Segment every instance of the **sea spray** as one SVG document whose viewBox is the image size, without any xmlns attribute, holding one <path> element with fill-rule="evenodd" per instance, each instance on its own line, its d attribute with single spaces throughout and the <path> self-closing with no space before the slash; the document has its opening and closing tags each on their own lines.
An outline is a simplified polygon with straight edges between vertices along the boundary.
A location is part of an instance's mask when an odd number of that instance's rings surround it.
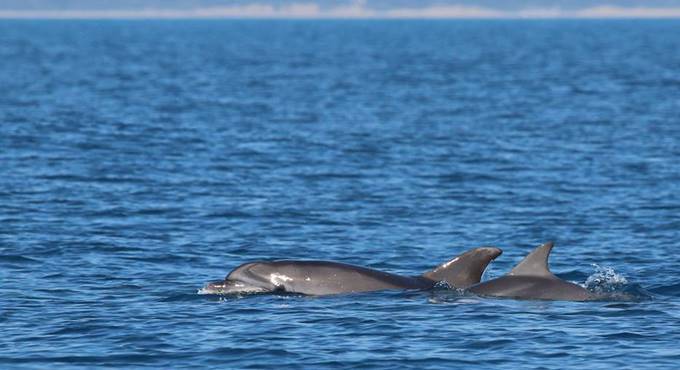
<svg viewBox="0 0 680 370">
<path fill-rule="evenodd" d="M 617 292 L 624 290 L 628 283 L 628 280 L 622 275 L 615 272 L 613 268 L 600 266 L 596 264 L 591 265 L 595 268 L 595 272 L 586 279 L 585 288 L 593 293 L 602 294 Z"/>
</svg>

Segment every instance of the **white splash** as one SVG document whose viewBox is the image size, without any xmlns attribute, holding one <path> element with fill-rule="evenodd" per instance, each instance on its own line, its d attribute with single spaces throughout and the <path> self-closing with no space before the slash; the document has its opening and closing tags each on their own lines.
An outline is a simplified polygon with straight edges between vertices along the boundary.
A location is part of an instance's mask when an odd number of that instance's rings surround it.
<svg viewBox="0 0 680 370">
<path fill-rule="evenodd" d="M 596 264 L 592 264 L 596 271 L 592 275 L 588 277 L 584 285 L 586 289 L 592 292 L 601 294 L 604 293 L 610 293 L 620 291 L 628 284 L 628 280 L 622 275 L 615 272 L 613 268 L 600 266 Z"/>
<path fill-rule="evenodd" d="M 197 290 L 197 294 L 202 295 L 208 295 L 215 294 L 213 290 L 209 290 L 204 287 Z"/>
<path fill-rule="evenodd" d="M 433 288 L 435 289 L 444 290 L 454 290 L 457 288 L 452 287 L 449 283 L 443 280 L 441 281 L 436 282 Z"/>
</svg>

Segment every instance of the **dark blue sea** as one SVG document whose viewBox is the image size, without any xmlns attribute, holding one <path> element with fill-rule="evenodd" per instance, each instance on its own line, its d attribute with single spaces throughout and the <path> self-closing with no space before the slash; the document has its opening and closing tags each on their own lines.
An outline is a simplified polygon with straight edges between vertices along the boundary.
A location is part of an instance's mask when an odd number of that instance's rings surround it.
<svg viewBox="0 0 680 370">
<path fill-rule="evenodd" d="M 677 368 L 680 358 L 680 21 L 4 21 L 0 23 L 0 369 L 140 368 L 384 368 Z M 197 294 L 206 281 L 221 279 L 236 265 L 258 259 L 306 259 L 339 261 L 407 275 L 417 275 L 470 248 L 491 244 L 504 250 L 483 279 L 502 276 L 535 246 L 554 239 L 551 268 L 558 276 L 597 291 L 620 293 L 598 302 L 522 301 L 476 297 L 451 290 L 384 292 L 317 297 L 282 295 L 225 296 Z"/>
</svg>

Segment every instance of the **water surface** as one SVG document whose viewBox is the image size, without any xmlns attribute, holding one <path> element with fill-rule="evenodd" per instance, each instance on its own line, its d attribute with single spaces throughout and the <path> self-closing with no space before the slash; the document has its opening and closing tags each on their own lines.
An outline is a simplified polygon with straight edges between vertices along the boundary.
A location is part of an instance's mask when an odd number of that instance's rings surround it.
<svg viewBox="0 0 680 370">
<path fill-rule="evenodd" d="M 506 368 L 672 368 L 680 362 L 680 265 L 677 258 L 680 217 L 680 27 L 678 21 L 161 21 L 0 21 L 0 368 L 310 368 L 314 367 L 413 368 L 485 367 Z M 371 293 L 318 298 L 266 295 L 239 298 L 200 295 L 196 292 L 206 281 L 218 279 L 242 262 L 268 258 L 321 259 L 353 263 L 402 274 L 419 274 L 471 247 L 495 244 L 506 252 L 491 267 L 485 278 L 502 275 L 535 246 L 556 239 L 550 267 L 562 278 L 582 284 L 600 276 L 595 286 L 633 292 L 637 300 L 584 303 L 520 301 L 461 296 L 452 291 Z M 596 273 L 594 264 L 613 269 L 608 276 Z"/>
</svg>

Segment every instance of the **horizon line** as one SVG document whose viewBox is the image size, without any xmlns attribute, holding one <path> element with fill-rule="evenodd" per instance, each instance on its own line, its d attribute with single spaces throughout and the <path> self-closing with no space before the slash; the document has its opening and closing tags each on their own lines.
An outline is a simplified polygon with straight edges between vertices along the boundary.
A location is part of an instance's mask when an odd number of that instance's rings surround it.
<svg viewBox="0 0 680 370">
<path fill-rule="evenodd" d="M 314 3 L 294 3 L 286 6 L 276 6 L 264 4 L 256 4 L 236 6 L 210 7 L 183 9 L 169 9 L 147 8 L 135 10 L 131 9 L 73 10 L 0 10 L 0 19 L 91 19 L 96 20 L 113 19 L 141 20 L 162 19 L 290 19 L 307 19 L 311 20 L 336 19 L 380 20 L 399 19 L 553 19 L 680 19 L 680 7 L 670 8 L 600 6 L 571 10 L 556 8 L 527 8 L 509 11 L 480 7 L 442 5 L 417 8 L 398 8 L 382 10 L 367 8 L 362 3 L 325 9 Z"/>
</svg>

